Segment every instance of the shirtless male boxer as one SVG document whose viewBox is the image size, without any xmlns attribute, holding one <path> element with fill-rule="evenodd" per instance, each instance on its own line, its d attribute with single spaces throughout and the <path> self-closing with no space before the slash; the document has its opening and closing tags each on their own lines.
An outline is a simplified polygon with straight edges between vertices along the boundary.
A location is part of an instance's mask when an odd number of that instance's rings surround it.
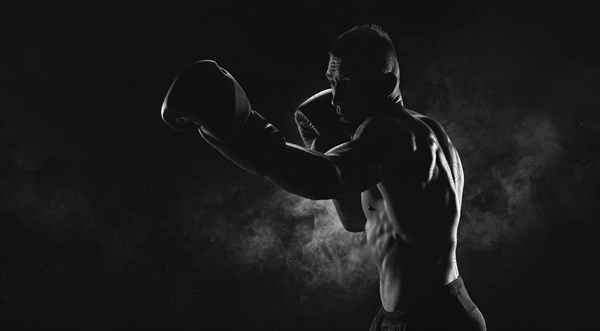
<svg viewBox="0 0 600 331">
<path fill-rule="evenodd" d="M 399 68 L 394 46 L 388 34 L 376 25 L 361 25 L 348 30 L 337 38 L 331 48 L 326 76 L 332 88 L 316 94 L 298 107 L 294 115 L 306 147 L 286 142 L 280 131 L 253 110 L 243 90 L 230 74 L 211 60 L 199 61 L 184 69 L 174 81 L 164 101 L 161 114 L 166 123 L 175 129 L 185 131 L 198 131 L 204 139 L 226 157 L 248 171 L 261 175 L 287 191 L 309 199 L 332 199 L 344 229 L 353 232 L 366 232 L 367 245 L 371 248 L 380 276 L 380 294 L 382 306 L 372 322 L 371 330 L 486 330 L 485 321 L 480 311 L 470 298 L 459 274 L 456 262 L 457 233 L 463 189 L 463 173 L 459 156 L 444 130 L 436 121 L 404 107 L 399 88 Z"/>
</svg>

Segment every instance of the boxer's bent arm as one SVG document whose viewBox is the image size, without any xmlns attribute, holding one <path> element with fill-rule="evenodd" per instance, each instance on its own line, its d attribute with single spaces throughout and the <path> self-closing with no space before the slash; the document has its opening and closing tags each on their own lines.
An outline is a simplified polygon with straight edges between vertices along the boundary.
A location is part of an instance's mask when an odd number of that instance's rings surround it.
<svg viewBox="0 0 600 331">
<path fill-rule="evenodd" d="M 324 154 L 290 143 L 286 143 L 286 147 L 279 161 L 279 166 L 267 176 L 268 179 L 289 192 L 314 200 L 331 199 L 358 194 L 377 184 L 381 179 L 384 172 L 391 162 L 405 158 L 415 150 L 414 137 L 410 131 L 393 123 L 389 117 L 383 117 L 373 116 L 363 122 L 356 132 L 352 140 L 335 147 Z"/>
<path fill-rule="evenodd" d="M 339 197 L 331 199 L 336 210 L 341 223 L 344 229 L 350 232 L 365 232 L 366 217 L 362 208 L 361 193 L 356 193 L 349 196 Z M 306 147 L 311 150 L 325 152 L 342 142 L 333 142 L 315 134 L 313 130 L 305 130 L 302 135 Z M 300 130 L 304 130 L 304 127 L 300 125 Z M 305 136 L 309 139 L 304 139 Z"/>
<path fill-rule="evenodd" d="M 357 193 L 349 196 L 339 197 L 332 200 L 344 229 L 350 232 L 361 232 L 365 231 L 365 225 L 367 220 L 362 208 L 361 193 Z"/>
<path fill-rule="evenodd" d="M 339 170 L 332 160 L 323 154 L 300 146 L 292 143 L 286 142 L 286 146 L 277 163 L 278 165 L 265 177 L 280 187 L 291 193 L 307 198 L 315 200 L 332 199 L 339 188 Z"/>
</svg>

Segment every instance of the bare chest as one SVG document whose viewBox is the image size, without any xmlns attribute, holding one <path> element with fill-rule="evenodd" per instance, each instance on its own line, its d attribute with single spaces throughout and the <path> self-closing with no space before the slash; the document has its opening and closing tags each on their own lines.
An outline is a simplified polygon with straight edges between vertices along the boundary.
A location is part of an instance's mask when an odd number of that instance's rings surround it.
<svg viewBox="0 0 600 331">
<path fill-rule="evenodd" d="M 385 251 L 391 240 L 394 236 L 394 229 L 387 212 L 384 198 L 378 188 L 376 186 L 361 193 L 361 198 L 363 210 L 367 219 L 365 226 L 365 230 L 368 243 L 377 250 Z"/>
<path fill-rule="evenodd" d="M 364 212 L 368 219 L 371 216 L 381 214 L 379 213 L 385 212 L 385 202 L 383 197 L 376 185 L 361 194 L 361 198 L 362 206 Z"/>
</svg>

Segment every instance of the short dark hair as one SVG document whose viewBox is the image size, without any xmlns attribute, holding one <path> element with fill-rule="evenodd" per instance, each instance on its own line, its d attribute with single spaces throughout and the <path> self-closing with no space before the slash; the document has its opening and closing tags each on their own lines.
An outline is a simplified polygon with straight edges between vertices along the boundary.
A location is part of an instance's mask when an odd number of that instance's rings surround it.
<svg viewBox="0 0 600 331">
<path fill-rule="evenodd" d="M 375 24 L 366 24 L 353 27 L 340 35 L 332 44 L 328 54 L 337 57 L 345 57 L 349 55 L 353 55 L 365 60 L 365 65 L 370 64 L 375 68 L 385 73 L 390 72 L 394 72 L 399 80 L 399 67 L 395 48 L 389 35 L 379 26 Z"/>
</svg>

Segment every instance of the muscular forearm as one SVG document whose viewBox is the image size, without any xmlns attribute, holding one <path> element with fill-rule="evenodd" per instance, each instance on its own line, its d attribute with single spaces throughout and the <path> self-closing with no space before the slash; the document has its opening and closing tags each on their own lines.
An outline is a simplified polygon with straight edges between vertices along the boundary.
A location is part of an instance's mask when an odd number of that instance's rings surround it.
<svg viewBox="0 0 600 331">
<path fill-rule="evenodd" d="M 287 142 L 285 150 L 280 156 L 279 165 L 266 177 L 275 184 L 291 193 L 310 199 L 317 200 L 331 199 L 335 197 L 339 194 L 340 184 L 340 176 L 337 168 L 333 161 L 324 154 Z"/>
</svg>

